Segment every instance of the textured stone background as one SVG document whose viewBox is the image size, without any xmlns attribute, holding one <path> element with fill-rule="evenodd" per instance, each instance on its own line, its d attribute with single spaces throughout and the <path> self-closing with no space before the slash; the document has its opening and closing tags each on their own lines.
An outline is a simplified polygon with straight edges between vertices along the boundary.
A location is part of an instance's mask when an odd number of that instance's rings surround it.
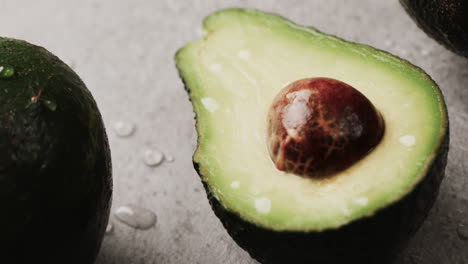
<svg viewBox="0 0 468 264">
<path fill-rule="evenodd" d="M 113 157 L 115 186 L 113 209 L 130 202 L 153 210 L 158 216 L 158 224 L 148 231 L 135 230 L 116 221 L 113 216 L 114 232 L 106 236 L 97 264 L 210 263 L 256 263 L 232 241 L 210 209 L 200 182 L 191 164 L 191 156 L 196 144 L 192 109 L 174 66 L 173 57 L 176 50 L 188 41 L 197 39 L 202 18 L 211 12 L 224 7 L 253 7 L 282 14 L 301 24 L 311 25 L 321 30 L 353 41 L 365 43 L 401 56 L 426 70 L 440 85 L 446 97 L 450 112 L 452 140 L 446 179 L 443 183 L 438 201 L 430 216 L 398 262 L 406 264 L 468 264 L 468 241 L 460 240 L 455 232 L 460 221 L 468 221 L 468 184 L 466 178 L 468 166 L 468 60 L 458 57 L 441 47 L 419 30 L 396 1 L 356 0 L 286 0 L 232 0 L 228 1 L 206 0 L 183 1 L 179 0 L 83 0 L 79 1 L 63 0 L 0 0 L 0 35 L 23 39 L 46 47 L 72 66 L 85 81 L 97 100 L 108 128 Z M 175 156 L 175 161 L 150 169 L 142 161 L 142 151 L 149 145 Z M 116 121 L 130 121 L 136 123 L 137 129 L 133 137 L 122 139 L 113 134 L 112 127 Z"/>
</svg>

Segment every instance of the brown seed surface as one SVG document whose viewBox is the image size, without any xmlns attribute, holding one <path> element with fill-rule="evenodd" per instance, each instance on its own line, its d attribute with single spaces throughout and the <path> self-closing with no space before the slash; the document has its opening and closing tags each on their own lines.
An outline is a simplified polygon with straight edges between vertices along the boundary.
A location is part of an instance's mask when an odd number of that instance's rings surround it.
<svg viewBox="0 0 468 264">
<path fill-rule="evenodd" d="M 361 159 L 379 143 L 384 133 L 384 122 L 382 117 L 369 100 L 361 93 L 349 85 L 338 80 L 327 78 L 311 78 L 297 81 L 289 85 L 280 92 L 274 100 L 268 114 L 268 146 L 271 157 L 276 166 L 280 170 L 306 177 L 322 177 L 331 176 L 351 166 Z"/>
</svg>

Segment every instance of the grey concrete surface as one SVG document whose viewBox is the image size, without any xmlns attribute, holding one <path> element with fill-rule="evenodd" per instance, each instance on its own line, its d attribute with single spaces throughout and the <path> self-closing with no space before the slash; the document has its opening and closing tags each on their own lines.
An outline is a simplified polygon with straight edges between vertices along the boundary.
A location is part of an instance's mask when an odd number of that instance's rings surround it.
<svg viewBox="0 0 468 264">
<path fill-rule="evenodd" d="M 227 1 L 205 0 L 184 1 L 180 0 L 39 0 L 0 0 L 0 35 L 22 39 L 44 46 L 70 64 L 83 79 L 97 100 L 109 131 L 114 169 L 114 193 L 113 208 L 130 203 L 150 209 L 158 215 L 158 224 L 148 231 L 136 230 L 120 223 L 113 216 L 114 231 L 104 241 L 97 264 L 217 263 L 248 264 L 256 263 L 232 241 L 210 209 L 201 184 L 191 164 L 191 158 L 196 142 L 192 109 L 175 68 L 173 58 L 174 52 L 188 41 L 197 39 L 202 18 L 211 12 L 224 7 L 253 7 L 282 14 L 301 24 L 310 25 L 329 33 L 354 41 L 368 44 L 394 53 L 425 69 L 439 84 L 445 95 L 449 107 L 452 140 L 446 179 L 443 183 L 439 198 L 428 219 L 397 262 L 405 264 L 468 264 L 468 241 L 459 239 L 456 231 L 458 223 L 468 220 L 468 184 L 466 180 L 468 165 L 468 60 L 459 57 L 441 47 L 419 30 L 396 1 L 376 0 L 289 0 L 231 0 Z M 153 168 L 145 167 L 141 154 L 147 146 L 153 146 L 175 157 L 175 161 Z M 128 138 L 118 138 L 111 127 L 118 121 L 134 122 L 137 128 L 134 135 Z"/>
</svg>

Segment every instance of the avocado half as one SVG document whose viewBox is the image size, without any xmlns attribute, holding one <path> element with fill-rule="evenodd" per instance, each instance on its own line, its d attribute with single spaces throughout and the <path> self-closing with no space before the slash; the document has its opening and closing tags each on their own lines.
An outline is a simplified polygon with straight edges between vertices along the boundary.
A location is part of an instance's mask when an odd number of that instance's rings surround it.
<svg viewBox="0 0 468 264">
<path fill-rule="evenodd" d="M 99 110 L 91 94 L 78 76 L 58 58 L 43 48 L 19 40 L 0 38 L 0 206 L 3 212 L 0 222 L 0 241 L 3 263 L 60 263 L 93 264 L 98 253 L 108 221 L 112 193 L 111 158 L 106 134 Z"/>
<path fill-rule="evenodd" d="M 407 12 L 414 20 L 422 30 L 447 48 L 460 55 L 468 58 L 468 2 L 464 0 L 400 0 L 400 2 Z"/>
<path fill-rule="evenodd" d="M 390 263 L 425 219 L 436 198 L 445 168 L 449 141 L 447 112 L 443 97 L 438 87 L 424 71 L 404 60 L 368 46 L 349 42 L 294 23 L 277 15 L 246 9 L 225 9 L 210 15 L 204 20 L 204 37 L 199 41 L 190 43 L 178 51 L 175 58 L 181 77 L 185 84 L 196 115 L 198 138 L 198 146 L 193 158 L 194 165 L 205 187 L 211 206 L 232 238 L 254 258 L 263 263 Z M 272 101 L 282 88 L 297 80 L 313 77 L 333 78 L 349 84 L 365 95 L 381 113 L 386 123 L 385 136 L 374 150 L 356 164 L 332 177 L 318 178 L 305 178 L 277 170 L 269 156 L 267 145 L 267 114 Z"/>
</svg>

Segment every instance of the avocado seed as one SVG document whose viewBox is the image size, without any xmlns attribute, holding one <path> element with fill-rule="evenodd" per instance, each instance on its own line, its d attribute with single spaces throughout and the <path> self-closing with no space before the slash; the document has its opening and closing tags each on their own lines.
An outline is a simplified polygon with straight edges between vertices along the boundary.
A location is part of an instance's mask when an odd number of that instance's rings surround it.
<svg viewBox="0 0 468 264">
<path fill-rule="evenodd" d="M 385 127 L 383 118 L 370 101 L 360 92 L 346 83 L 331 78 L 310 78 L 293 82 L 282 90 L 275 98 L 268 113 L 268 145 L 270 156 L 278 169 L 301 176 L 313 178 L 331 176 L 348 168 L 364 157 L 377 146 L 383 136 Z"/>
</svg>

